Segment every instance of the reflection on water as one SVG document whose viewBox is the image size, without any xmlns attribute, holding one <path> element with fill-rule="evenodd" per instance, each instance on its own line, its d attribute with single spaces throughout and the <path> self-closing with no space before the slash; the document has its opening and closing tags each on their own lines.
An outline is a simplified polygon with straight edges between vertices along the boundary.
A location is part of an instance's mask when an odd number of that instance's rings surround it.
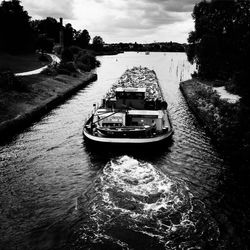
<svg viewBox="0 0 250 250">
<path fill-rule="evenodd" d="M 240 174 L 233 172 L 213 146 L 205 132 L 190 112 L 179 90 L 179 81 L 189 78 L 194 69 L 187 61 L 185 53 L 152 53 L 148 55 L 130 52 L 113 56 L 99 57 L 102 66 L 97 69 L 98 80 L 88 85 L 75 96 L 6 144 L 0 146 L 0 249 L 63 249 L 69 237 L 68 244 L 80 249 L 85 249 L 82 244 L 92 249 L 106 249 L 127 248 L 140 249 L 139 245 L 148 244 L 150 249 L 168 248 L 173 249 L 211 248 L 215 250 L 218 242 L 218 249 L 246 249 L 248 241 L 249 210 L 246 184 L 248 179 L 246 174 L 243 182 Z M 92 104 L 100 101 L 105 93 L 126 69 L 141 65 L 155 70 L 167 101 L 175 132 L 171 143 L 163 145 L 159 148 L 144 149 L 139 147 L 127 150 L 117 149 L 90 148 L 83 142 L 82 131 L 83 123 L 92 109 Z"/>
<path fill-rule="evenodd" d="M 79 200 L 79 210 L 86 215 L 79 228 L 77 228 L 73 237 L 73 244 L 74 248 L 87 249 L 101 249 L 107 245 L 112 249 L 154 249 L 157 245 L 157 249 L 190 249 L 190 247 L 197 249 L 211 248 L 216 246 L 219 234 L 218 228 L 215 222 L 207 212 L 202 203 L 193 197 L 185 183 L 167 176 L 150 164 L 138 161 L 128 156 L 123 156 L 117 159 L 114 159 L 105 166 L 101 174 Z"/>
</svg>

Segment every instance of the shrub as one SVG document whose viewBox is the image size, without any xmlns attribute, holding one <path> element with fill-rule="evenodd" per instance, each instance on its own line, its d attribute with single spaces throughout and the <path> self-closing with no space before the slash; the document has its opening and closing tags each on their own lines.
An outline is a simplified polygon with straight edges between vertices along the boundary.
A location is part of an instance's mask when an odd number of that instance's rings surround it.
<svg viewBox="0 0 250 250">
<path fill-rule="evenodd" d="M 57 75 L 57 68 L 55 66 L 49 65 L 48 67 L 44 69 L 41 73 L 42 74 L 50 76 L 54 76 Z"/>
<path fill-rule="evenodd" d="M 70 72 L 76 72 L 77 70 L 76 71 L 76 67 L 74 63 L 75 62 L 61 62 L 58 67 L 58 69 L 64 69 L 69 71 Z"/>
<path fill-rule="evenodd" d="M 74 56 L 70 49 L 66 48 L 65 48 L 62 53 L 61 58 L 62 56 L 62 62 L 70 62 L 74 61 Z"/>
<path fill-rule="evenodd" d="M 57 72 L 60 74 L 64 74 L 69 75 L 72 73 L 76 73 L 77 71 L 76 67 L 74 63 L 75 62 L 61 62 L 57 68 Z"/>
<path fill-rule="evenodd" d="M 99 61 L 96 60 L 95 56 L 85 51 L 81 51 L 76 58 L 76 64 L 79 68 L 80 69 L 84 71 L 89 71 L 94 68 L 100 65 Z"/>
<path fill-rule="evenodd" d="M 45 62 L 49 62 L 49 59 L 47 55 L 43 54 L 41 54 L 41 56 L 40 54 L 38 58 L 39 60 L 40 61 Z"/>
<path fill-rule="evenodd" d="M 74 55 L 78 54 L 83 50 L 79 47 L 74 45 L 72 46 L 70 46 L 69 49 Z"/>
<path fill-rule="evenodd" d="M 91 70 L 91 67 L 88 65 L 81 62 L 77 62 L 77 67 L 81 70 L 87 72 Z"/>
</svg>

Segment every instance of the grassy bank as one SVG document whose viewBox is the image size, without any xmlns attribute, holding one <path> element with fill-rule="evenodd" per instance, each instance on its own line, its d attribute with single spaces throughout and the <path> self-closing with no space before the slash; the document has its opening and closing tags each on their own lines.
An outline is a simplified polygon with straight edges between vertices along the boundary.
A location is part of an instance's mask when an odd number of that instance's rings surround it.
<svg viewBox="0 0 250 250">
<path fill-rule="evenodd" d="M 47 58 L 48 61 L 43 61 L 39 60 L 39 59 L 41 55 L 37 53 L 15 55 L 7 54 L 9 53 L 0 52 L 0 71 L 3 70 L 9 70 L 15 73 L 30 71 L 40 68 L 47 64 L 51 63 L 51 59 L 52 58 L 48 57 Z"/>
<path fill-rule="evenodd" d="M 40 74 L 36 75 L 21 77 L 19 79 L 20 83 L 20 88 L 9 89 L 0 88 L 0 104 L 1 108 L 0 113 L 0 138 L 8 137 L 12 134 L 25 127 L 35 120 L 39 118 L 55 107 L 88 83 L 92 81 L 96 80 L 97 76 L 92 73 L 78 73 L 73 76 L 65 75 L 58 75 L 53 77 Z"/>
<path fill-rule="evenodd" d="M 219 96 L 207 82 L 196 79 L 193 79 L 180 83 L 180 88 L 190 108 L 209 133 L 217 147 L 228 157 L 232 160 L 242 163 L 247 166 L 249 162 L 249 151 L 250 147 L 249 142 L 249 129 L 246 123 L 246 116 L 249 111 L 241 102 L 234 103 L 230 103 L 220 98 Z"/>
</svg>

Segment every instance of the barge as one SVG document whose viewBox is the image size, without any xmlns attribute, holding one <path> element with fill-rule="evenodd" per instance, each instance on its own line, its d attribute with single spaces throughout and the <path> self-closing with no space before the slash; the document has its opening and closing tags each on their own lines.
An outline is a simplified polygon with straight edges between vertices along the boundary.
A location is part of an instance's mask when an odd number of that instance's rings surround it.
<svg viewBox="0 0 250 250">
<path fill-rule="evenodd" d="M 134 67 L 134 68 L 126 70 L 116 84 L 114 84 L 103 99 L 102 104 L 98 107 L 94 103 L 94 111 L 84 124 L 83 133 L 86 140 L 87 141 L 103 144 L 134 144 L 147 145 L 164 141 L 170 138 L 173 133 L 173 129 L 167 108 L 167 103 L 164 99 L 158 80 L 154 71 L 143 67 Z"/>
</svg>

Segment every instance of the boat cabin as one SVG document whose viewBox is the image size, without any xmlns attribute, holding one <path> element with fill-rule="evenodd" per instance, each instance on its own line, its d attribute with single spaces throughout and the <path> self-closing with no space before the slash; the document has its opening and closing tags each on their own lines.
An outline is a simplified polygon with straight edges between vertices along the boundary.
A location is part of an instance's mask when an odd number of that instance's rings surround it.
<svg viewBox="0 0 250 250">
<path fill-rule="evenodd" d="M 115 108 L 120 109 L 128 108 L 137 109 L 143 109 L 144 107 L 144 101 L 146 93 L 146 88 L 124 88 L 120 87 L 115 90 L 116 98 L 116 103 Z"/>
</svg>

